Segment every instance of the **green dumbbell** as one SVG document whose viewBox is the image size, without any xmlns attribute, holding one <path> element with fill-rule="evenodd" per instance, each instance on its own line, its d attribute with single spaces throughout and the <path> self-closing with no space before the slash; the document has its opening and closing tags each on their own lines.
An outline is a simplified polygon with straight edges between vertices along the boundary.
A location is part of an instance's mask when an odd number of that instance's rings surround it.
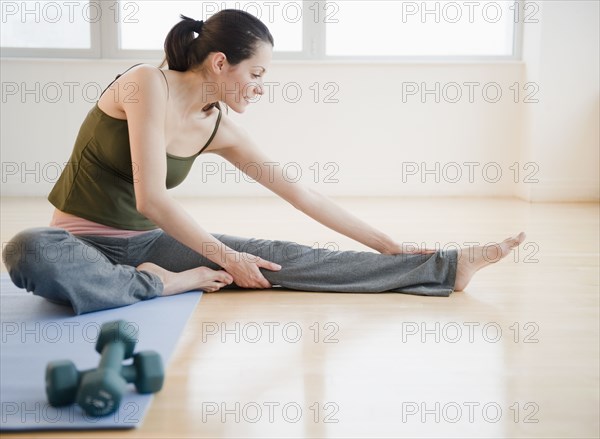
<svg viewBox="0 0 600 439">
<path fill-rule="evenodd" d="M 122 397 L 125 392 L 127 383 L 134 383 L 138 393 L 154 393 L 161 390 L 164 380 L 164 371 L 160 355 L 153 351 L 143 351 L 133 355 L 136 342 L 136 333 L 131 331 L 132 325 L 122 320 L 104 323 L 96 343 L 96 351 L 102 355 L 98 368 L 81 372 L 77 370 L 73 362 L 66 360 L 55 361 L 48 364 L 46 370 L 46 391 L 49 403 L 57 407 L 71 404 L 77 402 L 88 415 L 95 416 L 109 415 L 118 409 Z M 123 360 L 133 357 L 133 364 L 123 366 Z"/>
</svg>

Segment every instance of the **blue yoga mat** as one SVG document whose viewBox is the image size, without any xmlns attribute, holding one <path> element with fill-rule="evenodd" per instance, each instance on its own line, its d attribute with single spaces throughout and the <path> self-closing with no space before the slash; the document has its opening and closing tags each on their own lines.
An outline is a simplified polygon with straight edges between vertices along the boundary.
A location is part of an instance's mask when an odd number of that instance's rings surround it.
<svg viewBox="0 0 600 439">
<path fill-rule="evenodd" d="M 71 359 L 80 371 L 97 367 L 101 356 L 95 351 L 95 342 L 101 325 L 107 321 L 123 319 L 138 327 L 138 342 L 134 351 L 155 350 L 161 355 L 166 368 L 183 328 L 202 295 L 201 291 L 144 301 L 130 306 L 75 316 L 71 308 L 54 304 L 16 287 L 6 273 L 0 275 L 0 380 L 1 430 L 93 429 L 132 428 L 140 425 L 154 395 L 137 394 L 133 385 L 128 385 L 119 410 L 105 417 L 92 417 L 87 415 L 76 405 L 58 408 L 48 405 L 45 390 L 45 369 L 47 363 L 54 360 Z M 170 383 L 165 380 L 164 388 Z"/>
</svg>

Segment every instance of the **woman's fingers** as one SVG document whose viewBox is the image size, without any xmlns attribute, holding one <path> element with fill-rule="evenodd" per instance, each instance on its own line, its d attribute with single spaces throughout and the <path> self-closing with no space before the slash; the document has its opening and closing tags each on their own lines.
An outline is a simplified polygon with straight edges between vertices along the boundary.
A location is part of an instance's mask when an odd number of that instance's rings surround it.
<svg viewBox="0 0 600 439">
<path fill-rule="evenodd" d="M 259 257 L 256 263 L 257 269 L 260 276 L 259 282 L 263 288 L 273 288 L 269 281 L 265 278 L 258 268 L 258 267 L 267 269 L 271 271 L 279 271 L 282 267 L 278 264 L 265 260 Z"/>
<path fill-rule="evenodd" d="M 432 249 L 421 249 L 410 246 L 403 249 L 402 253 L 409 254 L 429 254 L 434 253 L 438 250 Z"/>
<path fill-rule="evenodd" d="M 225 272 L 235 284 L 242 288 L 250 288 L 267 289 L 272 287 L 269 281 L 263 275 L 259 268 L 264 268 L 273 271 L 277 271 L 282 268 L 280 265 L 263 259 L 255 255 L 245 253 L 241 253 L 241 259 L 233 266 L 228 267 L 228 271 Z"/>
<path fill-rule="evenodd" d="M 414 243 L 400 243 L 393 246 L 391 250 L 386 251 L 384 254 L 431 254 L 439 251 L 434 249 L 421 248 Z"/>
<path fill-rule="evenodd" d="M 278 264 L 271 262 L 265 260 L 259 257 L 256 263 L 258 267 L 264 268 L 268 269 L 272 271 L 279 271 L 282 267 Z"/>
<path fill-rule="evenodd" d="M 271 284 L 269 282 L 262 274 L 256 266 L 255 268 L 257 272 L 236 283 L 240 287 L 245 288 L 266 289 L 271 288 Z"/>
<path fill-rule="evenodd" d="M 272 286 L 268 280 L 261 274 L 261 278 L 257 279 L 257 281 L 259 285 L 260 288 L 268 289 L 272 288 Z"/>
<path fill-rule="evenodd" d="M 434 253 L 438 250 L 428 249 L 425 249 L 421 250 L 421 253 L 429 254 L 432 253 Z"/>
<path fill-rule="evenodd" d="M 250 288 L 272 288 L 272 286 L 268 280 L 264 276 L 258 268 L 264 268 L 273 271 L 277 271 L 281 269 L 281 266 L 277 264 L 263 259 L 257 256 L 253 255 L 248 255 L 251 259 L 251 261 L 255 264 L 253 269 L 254 273 L 254 283 L 248 286 Z"/>
</svg>

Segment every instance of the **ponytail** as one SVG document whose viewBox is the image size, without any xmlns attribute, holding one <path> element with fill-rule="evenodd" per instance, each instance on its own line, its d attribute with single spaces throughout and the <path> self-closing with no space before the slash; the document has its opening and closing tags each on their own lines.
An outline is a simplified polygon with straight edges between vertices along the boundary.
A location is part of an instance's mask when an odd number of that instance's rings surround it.
<svg viewBox="0 0 600 439">
<path fill-rule="evenodd" d="M 202 63 L 211 52 L 223 52 L 226 56 L 229 64 L 235 65 L 253 56 L 259 43 L 267 43 L 274 47 L 274 40 L 268 29 L 259 19 L 244 11 L 235 9 L 224 9 L 205 21 L 198 21 L 180 14 L 182 20 L 169 31 L 164 43 L 165 57 L 160 67 L 167 64 L 169 69 L 182 72 L 186 71 Z"/>
</svg>

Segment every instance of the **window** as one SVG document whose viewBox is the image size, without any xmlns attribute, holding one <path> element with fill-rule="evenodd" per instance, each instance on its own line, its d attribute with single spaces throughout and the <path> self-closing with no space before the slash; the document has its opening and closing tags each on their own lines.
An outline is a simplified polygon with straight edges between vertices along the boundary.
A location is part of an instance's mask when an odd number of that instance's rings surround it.
<svg viewBox="0 0 600 439">
<path fill-rule="evenodd" d="M 472 55 L 501 56 L 513 55 L 513 17 L 510 9 L 512 2 L 487 2 L 486 7 L 479 2 L 434 1 L 430 2 L 398 1 L 341 1 L 339 8 L 331 8 L 330 12 L 336 22 L 326 22 L 326 56 L 467 56 Z"/>
<path fill-rule="evenodd" d="M 0 38 L 3 56 L 77 56 L 98 57 L 100 52 L 98 31 L 102 12 L 98 2 L 76 1 L 61 2 L 45 0 L 37 1 L 1 1 L 1 25 Z"/>
<path fill-rule="evenodd" d="M 181 14 L 198 19 L 207 19 L 223 8 L 236 8 L 251 13 L 266 24 L 275 38 L 274 59 L 334 60 L 381 59 L 389 60 L 430 59 L 516 59 L 520 24 L 536 3 L 517 1 L 459 1 L 439 0 L 417 1 L 373 0 L 235 1 L 193 1 L 116 0 L 112 1 L 2 1 L 2 56 L 68 56 L 116 58 L 162 58 L 164 39 Z"/>
<path fill-rule="evenodd" d="M 281 51 L 291 51 L 300 52 L 302 48 L 302 3 L 297 1 L 221 1 L 217 2 L 185 1 L 151 1 L 144 4 L 127 0 L 120 0 L 121 18 L 119 27 L 120 43 L 120 50 L 158 50 L 162 49 L 166 35 L 173 25 L 180 21 L 179 14 L 198 19 L 207 19 L 222 9 L 241 9 L 261 19 L 267 26 L 276 39 L 276 50 Z"/>
</svg>

